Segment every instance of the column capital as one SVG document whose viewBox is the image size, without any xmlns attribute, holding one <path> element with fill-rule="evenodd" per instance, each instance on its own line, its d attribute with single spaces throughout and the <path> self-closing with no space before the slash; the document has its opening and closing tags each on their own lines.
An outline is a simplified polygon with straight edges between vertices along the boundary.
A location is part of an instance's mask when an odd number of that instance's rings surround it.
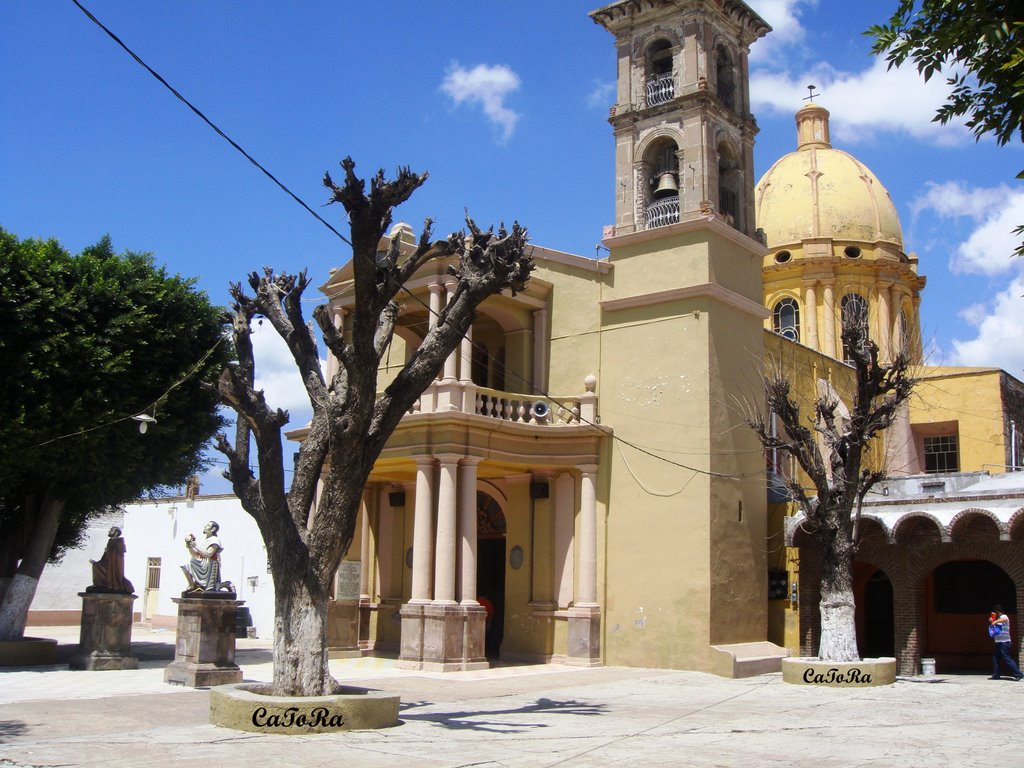
<svg viewBox="0 0 1024 768">
<path fill-rule="evenodd" d="M 485 460 L 483 457 L 473 456 L 464 456 L 459 461 L 460 465 L 465 467 L 478 465 Z"/>
<path fill-rule="evenodd" d="M 413 456 L 414 461 L 418 467 L 427 467 L 434 466 L 437 460 L 437 456 L 421 454 Z"/>
<path fill-rule="evenodd" d="M 599 468 L 599 464 L 585 464 L 583 465 L 578 465 L 577 470 L 583 475 L 597 475 Z"/>
<path fill-rule="evenodd" d="M 457 464 L 462 459 L 467 458 L 462 454 L 450 452 L 443 453 L 438 453 L 434 454 L 434 458 L 444 465 Z"/>
<path fill-rule="evenodd" d="M 435 294 L 439 294 L 444 287 L 444 284 L 440 281 L 435 282 L 427 283 L 427 288 L 430 293 Z"/>
</svg>

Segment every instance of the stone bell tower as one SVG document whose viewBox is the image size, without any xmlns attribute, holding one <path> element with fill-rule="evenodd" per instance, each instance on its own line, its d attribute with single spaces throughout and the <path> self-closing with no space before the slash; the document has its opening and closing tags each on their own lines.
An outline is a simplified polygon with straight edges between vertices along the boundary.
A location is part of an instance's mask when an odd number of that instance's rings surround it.
<svg viewBox="0 0 1024 768">
<path fill-rule="evenodd" d="M 618 56 L 617 97 L 610 114 L 616 142 L 616 196 L 615 235 L 624 235 L 715 213 L 743 234 L 754 235 L 753 172 L 753 143 L 757 129 L 749 108 L 748 47 L 771 28 L 741 0 L 619 0 L 590 13 L 591 18 L 615 36 Z"/>
</svg>

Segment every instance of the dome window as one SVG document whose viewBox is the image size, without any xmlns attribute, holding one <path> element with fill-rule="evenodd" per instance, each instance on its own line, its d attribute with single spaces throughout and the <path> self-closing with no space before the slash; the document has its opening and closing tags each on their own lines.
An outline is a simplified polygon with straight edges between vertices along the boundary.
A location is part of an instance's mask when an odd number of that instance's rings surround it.
<svg viewBox="0 0 1024 768">
<path fill-rule="evenodd" d="M 841 313 L 842 323 L 844 328 L 850 325 L 859 325 L 867 327 L 868 321 L 868 305 L 865 298 L 854 292 L 843 296 L 841 303 Z M 844 340 L 843 345 L 843 357 L 845 363 L 853 364 L 853 353 Z"/>
<path fill-rule="evenodd" d="M 791 260 L 791 252 L 787 250 L 783 250 L 778 252 L 775 256 L 775 262 L 781 264 L 786 263 Z"/>
<path fill-rule="evenodd" d="M 844 253 L 848 258 L 853 259 L 859 258 L 861 255 L 861 250 L 859 247 L 850 245 L 852 246 L 848 246 L 844 249 Z"/>
<path fill-rule="evenodd" d="M 785 298 L 776 303 L 773 309 L 773 331 L 790 340 L 799 342 L 800 338 L 799 327 L 799 310 L 798 303 L 793 298 Z"/>
</svg>

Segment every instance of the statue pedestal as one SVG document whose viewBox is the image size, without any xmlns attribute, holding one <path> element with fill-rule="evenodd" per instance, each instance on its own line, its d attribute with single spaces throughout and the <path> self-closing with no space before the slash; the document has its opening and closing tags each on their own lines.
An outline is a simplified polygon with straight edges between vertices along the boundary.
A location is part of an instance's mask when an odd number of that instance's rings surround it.
<svg viewBox="0 0 1024 768">
<path fill-rule="evenodd" d="M 236 609 L 245 601 L 237 601 L 235 593 L 209 592 L 172 599 L 178 606 L 175 659 L 165 670 L 164 681 L 194 687 L 207 687 L 242 682 L 242 672 L 235 662 L 235 625 Z"/>
<path fill-rule="evenodd" d="M 132 608 L 136 595 L 128 593 L 83 592 L 79 594 L 83 601 L 80 626 L 80 640 L 78 649 L 69 662 L 70 669 L 99 671 L 110 670 L 138 669 L 138 660 L 131 652 Z"/>
</svg>

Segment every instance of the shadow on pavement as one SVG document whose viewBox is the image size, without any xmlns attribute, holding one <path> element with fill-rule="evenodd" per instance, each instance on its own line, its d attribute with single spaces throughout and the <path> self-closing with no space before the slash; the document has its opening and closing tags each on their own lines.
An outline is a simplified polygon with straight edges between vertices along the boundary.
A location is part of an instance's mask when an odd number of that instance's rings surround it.
<svg viewBox="0 0 1024 768">
<path fill-rule="evenodd" d="M 507 709 L 421 713 L 409 712 L 418 707 L 432 706 L 432 702 L 402 702 L 400 709 L 401 722 L 418 721 L 428 723 L 449 729 L 502 733 L 520 733 L 530 729 L 547 727 L 547 724 L 539 722 L 519 722 L 507 720 L 503 716 L 556 713 L 560 714 L 590 716 L 605 714 L 606 704 L 590 704 L 574 700 L 560 701 L 540 697 L 535 703 L 520 707 Z"/>
</svg>

